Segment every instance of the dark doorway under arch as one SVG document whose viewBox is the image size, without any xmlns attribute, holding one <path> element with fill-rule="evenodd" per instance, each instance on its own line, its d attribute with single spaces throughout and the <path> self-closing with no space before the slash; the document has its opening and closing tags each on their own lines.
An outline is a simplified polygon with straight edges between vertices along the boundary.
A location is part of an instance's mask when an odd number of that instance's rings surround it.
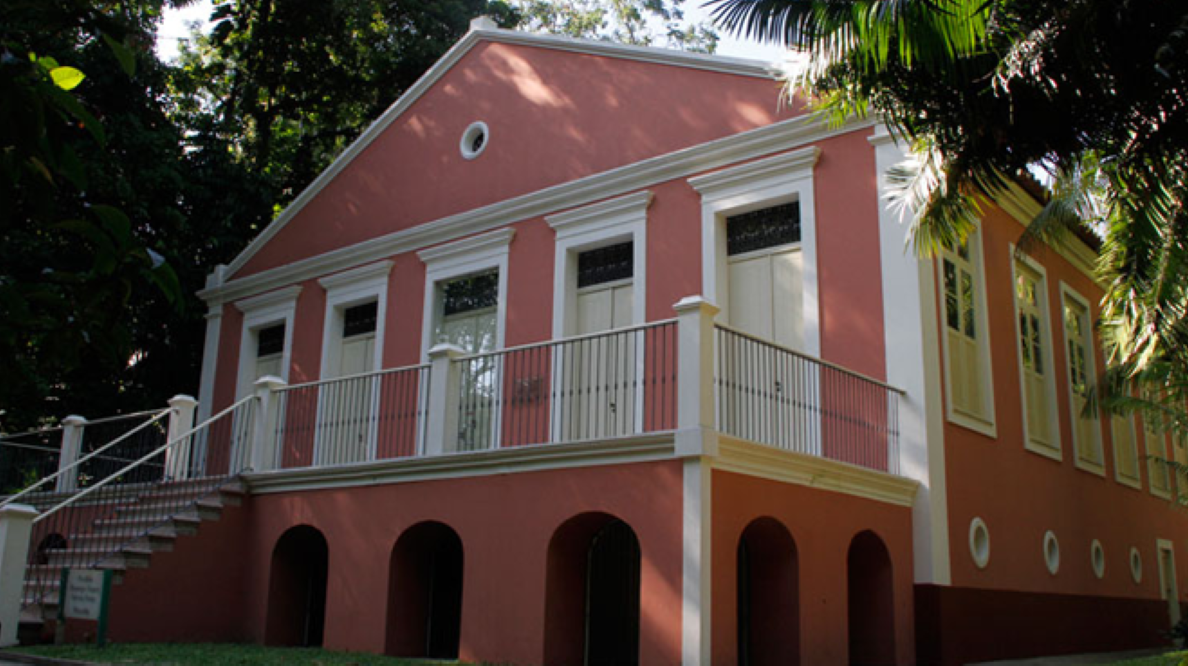
<svg viewBox="0 0 1188 666">
<path fill-rule="evenodd" d="M 265 639 L 267 645 L 314 647 L 323 645 L 328 563 L 328 548 L 326 540 L 320 531 L 308 525 L 301 525 L 289 529 L 279 538 L 272 554 Z"/>
<path fill-rule="evenodd" d="M 800 663 L 799 572 L 797 549 L 794 540 L 783 524 L 773 518 L 763 517 L 751 522 L 740 536 L 737 561 L 738 663 L 742 666 L 793 666 Z"/>
<path fill-rule="evenodd" d="M 633 666 L 639 663 L 640 605 L 640 573 L 641 551 L 637 536 L 628 524 L 608 514 L 591 513 L 577 516 L 562 524 L 553 535 L 549 545 L 546 599 L 545 663 L 558 666 Z"/>
<path fill-rule="evenodd" d="M 457 659 L 459 652 L 463 573 L 463 552 L 462 543 L 456 532 L 448 526 L 438 522 L 425 522 L 412 526 L 400 536 L 391 552 L 386 645 L 385 652 L 391 656 Z"/>
<path fill-rule="evenodd" d="M 863 531 L 855 536 L 850 545 L 847 561 L 849 649 L 851 666 L 882 666 L 895 664 L 894 610 L 892 565 L 888 551 L 882 540 L 872 531 Z"/>
</svg>

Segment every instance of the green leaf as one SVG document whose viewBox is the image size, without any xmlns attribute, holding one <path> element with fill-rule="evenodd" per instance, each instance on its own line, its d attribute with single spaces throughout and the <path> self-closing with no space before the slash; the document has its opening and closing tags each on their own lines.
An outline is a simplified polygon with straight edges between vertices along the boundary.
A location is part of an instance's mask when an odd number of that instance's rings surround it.
<svg viewBox="0 0 1188 666">
<path fill-rule="evenodd" d="M 49 70 L 50 75 L 55 84 L 61 89 L 69 91 L 76 87 L 84 80 L 85 76 L 81 71 L 75 68 L 66 66 L 59 66 Z"/>
<path fill-rule="evenodd" d="M 117 208 L 106 205 L 93 205 L 90 210 L 93 214 L 100 219 L 104 229 L 116 240 L 119 247 L 126 248 L 132 239 L 131 223 L 127 215 Z"/>
<path fill-rule="evenodd" d="M 131 49 L 123 43 L 104 33 L 102 37 L 118 61 L 125 73 L 129 76 L 134 76 L 136 69 L 136 63 L 135 56 Z"/>
</svg>

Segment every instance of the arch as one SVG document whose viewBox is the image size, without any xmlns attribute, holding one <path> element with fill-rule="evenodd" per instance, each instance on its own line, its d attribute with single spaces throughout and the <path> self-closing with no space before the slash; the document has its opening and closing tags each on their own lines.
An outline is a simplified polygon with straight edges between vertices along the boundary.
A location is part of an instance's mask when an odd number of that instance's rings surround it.
<svg viewBox="0 0 1188 666">
<path fill-rule="evenodd" d="M 799 573 L 798 553 L 794 539 L 782 523 L 772 517 L 761 517 L 752 521 L 743 531 L 739 539 L 737 563 L 738 663 L 742 666 L 795 665 L 800 663 Z"/>
<path fill-rule="evenodd" d="M 63 550 L 68 548 L 68 543 L 64 536 L 57 532 L 51 532 L 41 539 L 35 551 L 35 563 L 41 565 L 45 565 L 49 564 L 49 551 L 54 550 Z"/>
<path fill-rule="evenodd" d="M 569 519 L 558 527 L 550 541 L 547 559 L 546 592 L 545 663 L 558 666 L 578 665 L 595 666 L 631 666 L 639 663 L 640 593 L 640 571 L 641 549 L 634 531 L 626 522 L 606 513 L 584 513 Z"/>
<path fill-rule="evenodd" d="M 426 521 L 408 528 L 397 540 L 391 552 L 385 653 L 393 656 L 456 659 L 459 653 L 463 580 L 463 548 L 461 539 L 452 528 L 440 522 Z"/>
<path fill-rule="evenodd" d="M 894 609 L 892 563 L 887 549 L 882 539 L 872 531 L 859 532 L 851 541 L 847 558 L 848 616 L 850 665 L 879 666 L 895 663 Z"/>
<path fill-rule="evenodd" d="M 308 525 L 299 525 L 289 529 L 280 536 L 272 552 L 265 639 L 267 645 L 315 647 L 323 645 L 328 564 L 328 548 L 326 540 L 320 530 Z"/>
</svg>

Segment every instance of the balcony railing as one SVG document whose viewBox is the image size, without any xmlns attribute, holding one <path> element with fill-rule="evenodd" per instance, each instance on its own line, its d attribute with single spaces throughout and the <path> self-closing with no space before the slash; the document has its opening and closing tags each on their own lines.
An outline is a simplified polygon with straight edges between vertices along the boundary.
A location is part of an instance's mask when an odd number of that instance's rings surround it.
<svg viewBox="0 0 1188 666">
<path fill-rule="evenodd" d="M 717 325 L 715 329 L 715 358 L 716 421 L 720 432 L 790 451 L 823 457 L 881 471 L 898 473 L 898 448 L 899 442 L 898 401 L 902 391 L 872 378 L 728 327 Z"/>
</svg>

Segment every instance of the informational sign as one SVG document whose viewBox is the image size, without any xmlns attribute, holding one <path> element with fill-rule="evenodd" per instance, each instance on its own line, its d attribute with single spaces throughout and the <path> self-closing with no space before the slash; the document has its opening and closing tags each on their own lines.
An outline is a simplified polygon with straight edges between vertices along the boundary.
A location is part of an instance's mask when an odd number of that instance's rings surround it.
<svg viewBox="0 0 1188 666">
<path fill-rule="evenodd" d="M 59 608 L 60 619 L 94 620 L 98 622 L 97 642 L 100 647 L 105 645 L 108 608 L 108 600 L 111 588 L 112 572 L 108 570 L 66 569 L 62 571 L 61 596 Z"/>
</svg>

